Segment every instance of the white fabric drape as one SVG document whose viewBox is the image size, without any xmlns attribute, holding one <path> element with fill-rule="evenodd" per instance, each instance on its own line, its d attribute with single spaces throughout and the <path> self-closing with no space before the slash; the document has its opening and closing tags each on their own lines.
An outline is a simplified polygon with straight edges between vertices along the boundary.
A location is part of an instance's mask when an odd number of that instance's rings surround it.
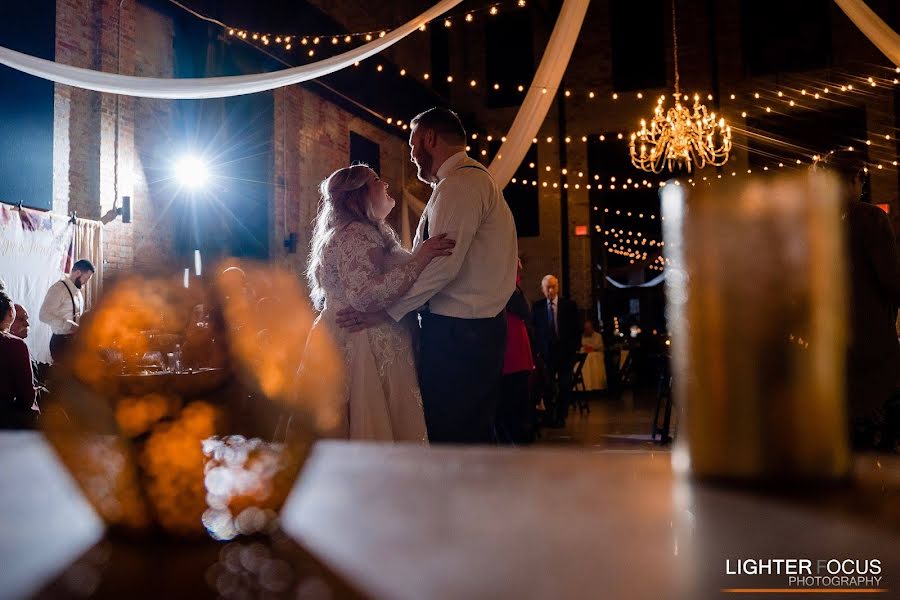
<svg viewBox="0 0 900 600">
<path fill-rule="evenodd" d="M 33 359 L 43 363 L 50 363 L 49 345 L 51 328 L 39 320 L 39 312 L 48 289 L 64 275 L 73 239 L 74 227 L 66 216 L 24 208 L 15 208 L 0 203 L 0 277 L 6 285 L 7 291 L 13 301 L 22 305 L 29 312 L 31 329 L 26 341 Z M 4 366 L 0 364 L 0 373 L 4 372 Z"/>
<path fill-rule="evenodd" d="M 888 58 L 892 61 L 895 66 L 900 66 L 900 36 L 861 0 L 834 0 L 843 11 L 868 39 Z"/>
<path fill-rule="evenodd" d="M 85 301 L 85 311 L 90 310 L 98 300 L 101 291 L 103 279 L 103 243 L 102 238 L 103 230 L 101 221 L 77 218 L 75 225 L 73 251 L 73 262 L 82 259 L 89 259 L 96 269 L 94 275 L 82 291 Z"/>
<path fill-rule="evenodd" d="M 226 77 L 170 79 L 130 76 L 103 72 L 61 64 L 0 47 L 0 63 L 20 71 L 59 83 L 95 91 L 131 96 L 168 99 L 199 99 L 229 97 L 265 91 L 314 79 L 335 72 L 374 55 L 389 47 L 424 25 L 459 4 L 463 0 L 443 0 L 433 7 L 384 36 L 353 50 L 311 64 L 268 73 Z"/>
<path fill-rule="evenodd" d="M 506 139 L 488 169 L 501 189 L 507 185 L 527 153 L 535 136 L 544 120 L 558 90 L 559 84 L 566 69 L 585 16 L 589 0 L 565 0 L 544 54 L 525 99 L 517 114 Z"/>
<path fill-rule="evenodd" d="M 462 0 L 443 0 L 435 6 L 380 38 L 351 51 L 311 64 L 268 73 L 249 75 L 192 79 L 171 79 L 140 77 L 108 73 L 61 64 L 0 47 L 0 63 L 23 72 L 59 83 L 100 92 L 151 98 L 172 99 L 199 99 L 229 97 L 269 90 L 302 82 L 329 74 L 372 56 L 385 49 L 459 4 Z M 504 142 L 488 169 L 501 188 L 505 187 L 524 158 L 554 99 L 582 25 L 589 0 L 565 0 L 548 44 L 525 99 Z"/>
<path fill-rule="evenodd" d="M 620 283 L 607 276 L 606 280 L 615 287 L 620 289 L 641 288 L 653 287 L 660 284 L 665 280 L 666 275 L 665 271 L 651 280 L 640 284 L 629 285 Z"/>
<path fill-rule="evenodd" d="M 413 213 L 420 216 L 425 209 L 426 203 L 421 200 L 412 192 L 408 188 L 404 188 L 404 197 Z"/>
</svg>

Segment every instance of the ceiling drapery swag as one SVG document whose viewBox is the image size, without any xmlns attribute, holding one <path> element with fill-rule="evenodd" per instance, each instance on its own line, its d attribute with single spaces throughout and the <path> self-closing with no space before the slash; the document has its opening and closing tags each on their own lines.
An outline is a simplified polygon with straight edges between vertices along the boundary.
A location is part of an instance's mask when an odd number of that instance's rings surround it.
<svg viewBox="0 0 900 600">
<path fill-rule="evenodd" d="M 203 99 L 235 96 L 265 91 L 299 83 L 327 75 L 370 57 L 389 47 L 459 4 L 463 0 L 443 0 L 433 7 L 384 36 L 350 51 L 310 64 L 267 73 L 222 77 L 198 78 L 152 78 L 115 74 L 61 64 L 0 47 L 0 63 L 20 71 L 58 83 L 95 91 L 130 96 L 166 99 Z"/>
<path fill-rule="evenodd" d="M 553 31 L 529 90 L 516 116 L 512 126 L 496 156 L 489 166 L 489 170 L 501 189 L 507 185 L 527 153 L 533 140 L 544 120 L 558 90 L 561 79 L 568 65 L 574 45 L 579 35 L 589 2 L 588 0 L 565 0 Z"/>
<path fill-rule="evenodd" d="M 834 0 L 843 11 L 868 39 L 888 58 L 892 61 L 894 65 L 900 67 L 900 36 L 861 0 Z"/>
</svg>

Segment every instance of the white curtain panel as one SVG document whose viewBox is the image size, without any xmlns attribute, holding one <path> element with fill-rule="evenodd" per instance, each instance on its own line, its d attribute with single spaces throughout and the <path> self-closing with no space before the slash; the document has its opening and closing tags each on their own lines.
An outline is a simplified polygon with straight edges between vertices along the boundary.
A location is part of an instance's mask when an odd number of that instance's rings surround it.
<svg viewBox="0 0 900 600">
<path fill-rule="evenodd" d="M 569 62 L 574 45 L 579 35 L 589 2 L 589 0 L 565 0 L 544 54 L 524 101 L 503 144 L 488 169 L 501 189 L 507 185 L 527 153 L 558 91 L 560 82 Z"/>
<path fill-rule="evenodd" d="M 101 221 L 77 218 L 75 223 L 74 240 L 74 253 L 73 262 L 82 259 L 89 259 L 96 269 L 94 275 L 82 291 L 85 299 L 85 311 L 90 310 L 99 299 L 103 281 L 103 229 Z"/>
<path fill-rule="evenodd" d="M 463 0 L 443 0 L 435 6 L 382 37 L 353 50 L 311 64 L 268 73 L 227 77 L 168 79 L 131 76 L 103 72 L 61 64 L 0 47 L 0 63 L 20 71 L 58 83 L 95 91 L 138 97 L 169 99 L 203 99 L 236 96 L 269 90 L 306 81 L 327 75 L 370 57 L 382 51 L 459 4 Z"/>
<path fill-rule="evenodd" d="M 900 66 L 900 36 L 861 0 L 834 0 L 843 11 L 868 39 L 896 66 Z"/>
</svg>

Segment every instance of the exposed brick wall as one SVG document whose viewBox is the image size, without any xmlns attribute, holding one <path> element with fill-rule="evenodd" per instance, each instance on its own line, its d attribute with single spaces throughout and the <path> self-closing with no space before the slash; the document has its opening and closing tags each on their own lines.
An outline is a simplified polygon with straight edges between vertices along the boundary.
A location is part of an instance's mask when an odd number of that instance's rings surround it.
<svg viewBox="0 0 900 600">
<path fill-rule="evenodd" d="M 109 220 L 104 226 L 104 277 L 108 278 L 159 262 L 172 254 L 172 227 L 168 226 L 158 199 L 150 198 L 145 167 L 139 158 L 163 140 L 163 133 L 170 122 L 171 103 L 92 92 L 57 84 L 55 88 L 54 163 L 54 211 L 64 213 L 77 212 L 80 217 Z M 61 63 L 108 72 L 169 77 L 173 75 L 172 24 L 169 20 L 137 2 L 120 3 L 116 0 L 57 0 L 56 60 Z M 133 218 L 131 225 L 122 223 L 121 218 L 110 219 L 114 204 L 123 196 L 132 196 Z M 136 43 L 136 20 L 141 20 L 141 44 Z"/>
<path fill-rule="evenodd" d="M 270 257 L 303 276 L 309 249 L 313 223 L 318 205 L 320 182 L 337 169 L 348 166 L 350 155 L 350 131 L 361 134 L 378 144 L 380 149 L 381 175 L 390 185 L 389 193 L 399 202 L 389 220 L 400 231 L 401 191 L 405 185 L 423 201 L 428 199 L 428 187 L 416 182 L 414 170 L 409 162 L 408 147 L 405 139 L 374 126 L 331 103 L 324 98 L 300 86 L 292 86 L 275 92 L 275 137 L 274 144 L 275 166 L 274 216 L 270 221 Z M 292 231 L 298 234 L 297 253 L 289 254 L 282 243 Z M 414 231 L 418 219 L 411 214 L 410 227 Z"/>
<path fill-rule="evenodd" d="M 67 213 L 77 211 L 80 216 L 87 218 L 99 218 L 99 207 L 91 200 L 99 197 L 99 170 L 95 166 L 99 152 L 99 98 L 97 94 L 72 87 L 55 84 L 54 157 L 54 210 Z M 97 59 L 97 21 L 95 14 L 97 3 L 93 0 L 57 0 L 56 38 L 56 62 L 86 68 L 95 68 Z"/>
<path fill-rule="evenodd" d="M 135 151 L 134 144 L 134 98 L 107 94 L 100 94 L 100 154 L 99 158 L 100 178 L 99 213 L 105 216 L 113 207 L 118 198 L 126 195 L 133 196 L 132 177 Z M 134 36 L 134 21 L 135 3 L 120 3 L 116 0 L 102 0 L 99 4 L 99 70 L 130 75 L 134 74 L 135 41 Z M 140 223 L 124 224 L 121 219 L 115 219 L 104 226 L 104 259 L 106 263 L 105 277 L 114 277 L 133 268 L 135 252 L 134 233 Z"/>
<path fill-rule="evenodd" d="M 133 232 L 134 267 L 139 269 L 161 264 L 174 256 L 174 230 L 168 198 L 152 194 L 149 182 L 159 178 L 158 169 L 154 175 L 154 170 L 167 155 L 172 135 L 174 107 L 172 101 L 136 98 L 133 101 L 133 120 L 135 153 L 133 157 L 132 193 L 133 223 L 129 226 Z M 140 32 L 139 42 L 135 44 L 134 75 L 153 77 L 172 77 L 174 72 L 173 22 L 169 18 L 139 3 L 135 5 L 134 31 Z"/>
</svg>

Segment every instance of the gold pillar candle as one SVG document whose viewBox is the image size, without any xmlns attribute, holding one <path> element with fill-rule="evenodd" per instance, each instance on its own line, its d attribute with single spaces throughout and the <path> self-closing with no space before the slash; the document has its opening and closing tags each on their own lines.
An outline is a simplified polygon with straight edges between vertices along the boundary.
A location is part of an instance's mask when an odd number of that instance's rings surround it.
<svg viewBox="0 0 900 600">
<path fill-rule="evenodd" d="M 112 531 L 132 536 L 211 537 L 223 540 L 272 528 L 315 437 L 334 428 L 342 412 L 343 358 L 326 333 L 310 334 L 314 319 L 304 290 L 293 273 L 275 266 L 241 261 L 208 277 L 195 279 L 190 287 L 180 285 L 180 277 L 131 277 L 110 285 L 98 306 L 85 318 L 69 354 L 54 367 L 49 410 L 41 422 L 48 439 L 87 498 Z M 160 370 L 152 357 L 176 347 L 186 364 L 180 372 Z"/>
<path fill-rule="evenodd" d="M 820 174 L 804 175 L 693 189 L 670 185 L 662 190 L 663 223 L 667 264 L 667 314 L 673 339 L 674 390 L 676 401 L 685 411 L 674 460 L 687 458 L 691 474 L 701 477 L 761 481 L 833 480 L 846 476 L 850 466 L 844 393 L 845 311 L 845 267 L 837 181 Z"/>
</svg>

